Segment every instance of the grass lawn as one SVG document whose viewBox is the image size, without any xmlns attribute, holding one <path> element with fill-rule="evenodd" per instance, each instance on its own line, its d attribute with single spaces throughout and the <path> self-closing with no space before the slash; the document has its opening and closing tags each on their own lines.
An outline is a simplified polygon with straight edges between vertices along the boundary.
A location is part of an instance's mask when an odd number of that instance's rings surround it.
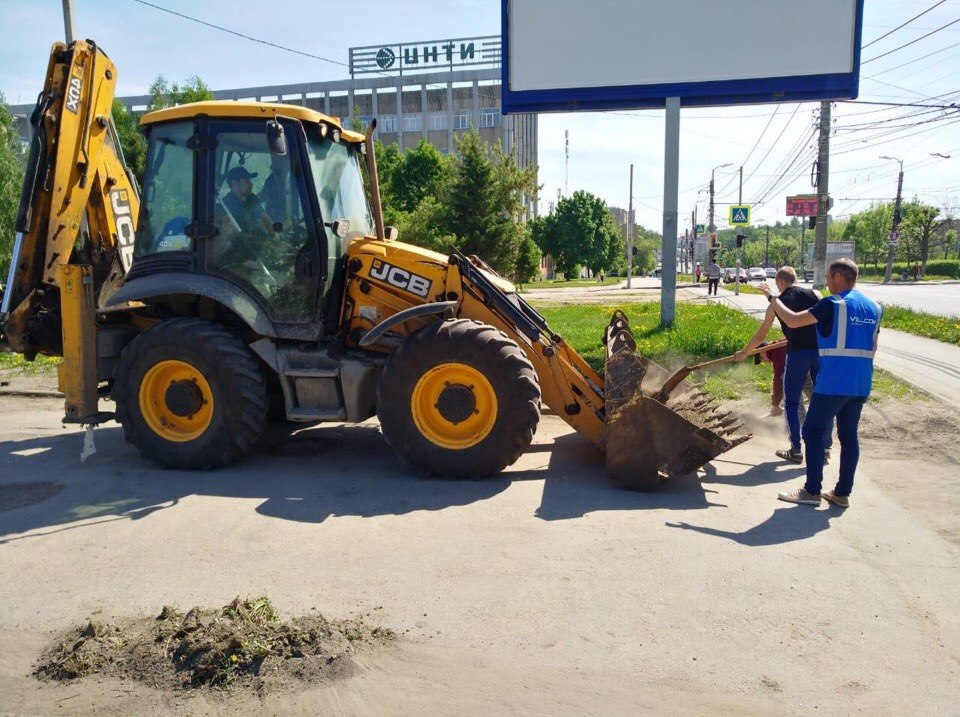
<svg viewBox="0 0 960 717">
<path fill-rule="evenodd" d="M 7 371 L 25 374 L 32 374 L 54 369 L 62 360 L 58 357 L 53 357 L 38 355 L 35 361 L 29 362 L 20 354 L 12 352 L 0 350 L 0 371 Z"/>
<path fill-rule="evenodd" d="M 614 309 L 620 308 L 626 313 L 638 344 L 639 352 L 670 370 L 734 353 L 745 345 L 759 325 L 759 321 L 719 304 L 698 305 L 678 303 L 674 327 L 665 330 L 659 327 L 660 304 L 656 302 L 625 305 L 553 305 L 546 301 L 534 302 L 535 307 L 547 320 L 553 330 L 557 332 L 596 369 L 602 371 L 604 359 L 603 332 Z M 695 382 L 704 382 L 704 389 L 712 396 L 725 400 L 738 398 L 750 394 L 769 395 L 772 383 L 772 365 L 765 363 L 756 366 L 751 358 L 741 363 L 709 369 L 692 376 Z M 925 398 L 925 395 L 877 368 L 871 400 L 907 397 Z M 775 327 L 768 335 L 770 342 L 782 336 Z"/>
<path fill-rule="evenodd" d="M 740 286 L 740 293 L 745 294 L 763 294 L 757 287 L 757 284 L 741 283 Z M 735 291 L 735 285 L 733 283 L 724 285 L 724 286 L 731 291 Z M 775 289 L 774 284 L 772 279 L 768 280 L 768 284 Z"/>
<path fill-rule="evenodd" d="M 892 305 L 884 305 L 884 312 L 881 327 L 894 329 L 956 345 L 960 345 L 960 317 L 946 317 L 919 312 L 904 307 Z"/>
<path fill-rule="evenodd" d="M 605 276 L 604 280 L 601 284 L 598 279 L 575 279 L 573 280 L 559 279 L 526 282 L 523 286 L 523 290 L 526 291 L 545 289 L 556 289 L 582 287 L 615 286 L 626 279 L 622 277 L 613 277 Z"/>
</svg>

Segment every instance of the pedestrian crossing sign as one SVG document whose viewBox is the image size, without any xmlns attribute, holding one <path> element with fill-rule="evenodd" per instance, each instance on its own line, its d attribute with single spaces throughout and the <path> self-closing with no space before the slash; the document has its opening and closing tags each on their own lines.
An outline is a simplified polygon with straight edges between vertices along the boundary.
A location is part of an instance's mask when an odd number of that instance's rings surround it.
<svg viewBox="0 0 960 717">
<path fill-rule="evenodd" d="M 732 226 L 749 226 L 751 222 L 750 220 L 751 206 L 749 205 L 734 205 L 730 207 L 729 224 Z"/>
</svg>

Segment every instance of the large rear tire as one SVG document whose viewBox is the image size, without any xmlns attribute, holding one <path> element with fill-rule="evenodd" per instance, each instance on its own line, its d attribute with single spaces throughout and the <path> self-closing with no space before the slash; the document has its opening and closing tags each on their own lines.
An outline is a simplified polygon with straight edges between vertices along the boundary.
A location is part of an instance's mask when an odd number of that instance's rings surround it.
<svg viewBox="0 0 960 717">
<path fill-rule="evenodd" d="M 474 320 L 454 319 L 435 323 L 409 336 L 388 360 L 378 385 L 377 412 L 386 441 L 402 459 L 423 474 L 455 478 L 474 479 L 496 474 L 516 461 L 530 444 L 540 417 L 540 389 L 534 369 L 517 344 L 496 328 Z"/>
<path fill-rule="evenodd" d="M 117 370 L 113 392 L 118 420 L 123 427 L 126 440 L 136 446 L 143 456 L 165 467 L 183 469 L 212 469 L 230 464 L 247 452 L 261 434 L 267 411 L 266 384 L 253 354 L 239 339 L 219 325 L 197 319 L 173 319 L 154 326 L 137 337 L 124 349 Z"/>
</svg>

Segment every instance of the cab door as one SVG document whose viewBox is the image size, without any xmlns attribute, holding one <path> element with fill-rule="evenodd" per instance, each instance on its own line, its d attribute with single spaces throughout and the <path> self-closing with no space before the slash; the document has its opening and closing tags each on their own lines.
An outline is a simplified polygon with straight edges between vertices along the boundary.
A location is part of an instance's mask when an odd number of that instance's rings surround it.
<svg viewBox="0 0 960 717">
<path fill-rule="evenodd" d="M 259 301 L 282 335 L 290 333 L 300 338 L 318 338 L 309 327 L 319 324 L 317 297 L 322 289 L 322 259 L 304 175 L 300 124 L 282 120 L 287 147 L 285 155 L 271 153 L 264 120 L 224 119 L 210 121 L 208 127 L 211 151 L 206 180 L 209 189 L 206 193 L 208 216 L 212 216 L 215 231 L 205 250 L 206 272 L 226 278 L 238 284 Z"/>
</svg>

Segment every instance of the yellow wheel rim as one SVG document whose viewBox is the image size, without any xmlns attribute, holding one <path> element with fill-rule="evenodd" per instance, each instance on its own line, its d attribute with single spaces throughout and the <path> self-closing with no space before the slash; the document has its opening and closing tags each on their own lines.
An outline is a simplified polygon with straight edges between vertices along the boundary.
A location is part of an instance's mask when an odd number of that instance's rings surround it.
<svg viewBox="0 0 960 717">
<path fill-rule="evenodd" d="M 498 406 L 496 394 L 491 384 L 481 372 L 471 366 L 459 363 L 445 363 L 432 368 L 418 380 L 411 397 L 411 408 L 413 419 L 421 434 L 434 444 L 447 449 L 460 450 L 471 448 L 485 439 L 496 423 Z"/>
<path fill-rule="evenodd" d="M 160 437 L 173 442 L 187 442 L 200 437 L 208 428 L 212 419 L 214 403 L 211 388 L 201 372 L 189 363 L 177 360 L 163 360 L 151 367 L 141 381 L 139 391 L 139 404 L 141 412 L 149 428 Z"/>
</svg>

